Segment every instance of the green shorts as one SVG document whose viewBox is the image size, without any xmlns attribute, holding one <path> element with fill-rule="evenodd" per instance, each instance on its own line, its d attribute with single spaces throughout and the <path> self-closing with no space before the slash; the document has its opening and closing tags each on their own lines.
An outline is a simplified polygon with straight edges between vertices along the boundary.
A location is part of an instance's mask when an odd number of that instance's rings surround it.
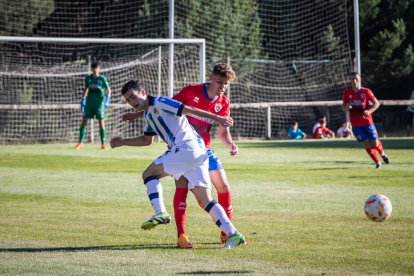
<svg viewBox="0 0 414 276">
<path fill-rule="evenodd" d="M 104 102 L 100 102 L 102 103 L 92 103 L 90 104 L 86 103 L 83 115 L 84 118 L 88 119 L 92 119 L 96 117 L 96 119 L 101 120 L 103 120 L 105 116 L 105 111 L 104 113 L 105 108 L 104 106 Z"/>
</svg>

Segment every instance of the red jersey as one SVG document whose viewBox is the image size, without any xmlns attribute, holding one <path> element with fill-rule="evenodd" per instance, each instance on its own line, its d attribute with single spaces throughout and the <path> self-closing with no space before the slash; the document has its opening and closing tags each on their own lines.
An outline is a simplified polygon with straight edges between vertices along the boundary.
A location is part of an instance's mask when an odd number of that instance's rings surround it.
<svg viewBox="0 0 414 276">
<path fill-rule="evenodd" d="M 373 124 L 372 115 L 364 116 L 363 111 L 369 108 L 370 103 L 374 102 L 376 98 L 371 90 L 367 88 L 362 87 L 359 91 L 355 92 L 352 88 L 348 88 L 344 91 L 343 96 L 343 103 L 345 104 L 349 103 L 351 107 L 350 112 L 350 121 L 352 126 L 367 126 Z"/>
<path fill-rule="evenodd" d="M 313 135 L 313 138 L 318 139 L 316 138 L 320 138 L 321 134 L 322 135 L 330 134 L 331 132 L 331 131 L 329 128 L 325 127 L 318 127 L 315 131 Z"/>
<path fill-rule="evenodd" d="M 216 96 L 212 99 L 208 97 L 206 83 L 196 84 L 190 85 L 184 88 L 177 94 L 172 98 L 179 101 L 188 106 L 194 107 L 215 114 L 222 116 L 229 116 L 230 112 L 230 102 L 225 95 Z M 204 118 L 197 117 L 192 114 L 188 114 L 187 117 L 190 123 L 201 137 L 204 141 L 206 147 L 211 148 L 211 141 L 210 132 L 212 125 L 214 121 Z"/>
</svg>

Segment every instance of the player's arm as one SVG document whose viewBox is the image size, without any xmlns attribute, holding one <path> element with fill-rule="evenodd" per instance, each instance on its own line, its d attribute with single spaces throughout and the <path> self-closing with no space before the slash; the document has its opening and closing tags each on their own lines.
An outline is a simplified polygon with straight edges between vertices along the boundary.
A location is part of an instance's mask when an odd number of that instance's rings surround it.
<svg viewBox="0 0 414 276">
<path fill-rule="evenodd" d="M 184 105 L 183 106 L 181 113 L 183 115 L 192 114 L 201 117 L 213 120 L 223 126 L 232 126 L 233 124 L 233 119 L 230 117 L 226 117 L 217 115 L 200 109 Z"/>
<path fill-rule="evenodd" d="M 371 106 L 367 109 L 363 111 L 363 115 L 367 116 L 371 114 L 377 110 L 379 108 L 380 104 L 378 100 L 374 97 L 371 99 L 372 105 L 373 106 Z"/>
<path fill-rule="evenodd" d="M 344 95 L 343 99 L 342 110 L 345 112 L 349 112 L 352 107 L 351 106 L 347 99 L 346 100 Z"/>
<path fill-rule="evenodd" d="M 144 135 L 134 138 L 128 138 L 116 137 L 111 139 L 110 144 L 112 148 L 114 148 L 124 146 L 135 146 L 137 147 L 151 145 L 153 141 L 153 136 L 145 135 Z"/>
<path fill-rule="evenodd" d="M 80 102 L 81 110 L 83 114 L 85 108 L 86 102 L 86 97 L 88 93 L 88 87 L 85 87 L 82 92 L 82 96 Z"/>
<path fill-rule="evenodd" d="M 140 111 L 138 112 L 130 112 L 123 114 L 121 118 L 123 122 L 124 121 L 132 121 L 143 117 L 144 111 Z"/>
<path fill-rule="evenodd" d="M 238 153 L 238 147 L 233 141 L 232 136 L 228 127 L 227 127 L 220 125 L 219 128 L 219 138 L 223 143 L 225 145 L 229 148 L 231 156 L 232 155 L 237 155 Z"/>
</svg>

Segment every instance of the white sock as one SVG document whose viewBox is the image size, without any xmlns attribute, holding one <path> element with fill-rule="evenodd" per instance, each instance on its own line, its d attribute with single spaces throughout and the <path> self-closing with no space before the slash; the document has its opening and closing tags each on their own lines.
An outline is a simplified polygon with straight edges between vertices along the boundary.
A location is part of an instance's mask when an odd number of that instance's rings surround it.
<svg viewBox="0 0 414 276">
<path fill-rule="evenodd" d="M 163 199 L 163 191 L 162 186 L 158 178 L 154 176 L 150 176 L 145 179 L 144 182 L 146 186 L 148 196 L 156 214 L 166 212 L 166 210 Z"/>
<path fill-rule="evenodd" d="M 222 231 L 226 233 L 227 236 L 231 236 L 237 232 L 237 230 L 227 216 L 224 210 L 220 204 L 218 204 L 215 200 L 211 200 L 204 209 L 205 211 L 209 213 L 215 223 Z"/>
</svg>

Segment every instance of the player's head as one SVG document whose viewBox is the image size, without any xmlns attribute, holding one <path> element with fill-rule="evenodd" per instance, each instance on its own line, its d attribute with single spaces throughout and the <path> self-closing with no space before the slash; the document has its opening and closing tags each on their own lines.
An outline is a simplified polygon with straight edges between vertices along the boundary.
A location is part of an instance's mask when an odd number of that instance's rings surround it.
<svg viewBox="0 0 414 276">
<path fill-rule="evenodd" d="M 326 115 L 320 115 L 318 121 L 320 122 L 321 121 L 325 121 L 326 123 L 327 119 Z"/>
<path fill-rule="evenodd" d="M 232 67 L 228 64 L 224 63 L 217 63 L 213 68 L 212 72 L 210 76 L 210 85 L 213 90 L 216 94 L 217 95 L 223 94 L 227 88 L 229 86 L 230 82 L 234 80 L 236 76 L 235 72 Z"/>
<path fill-rule="evenodd" d="M 298 122 L 296 121 L 292 121 L 291 124 L 292 129 L 296 129 L 298 126 Z"/>
<path fill-rule="evenodd" d="M 361 75 L 357 72 L 352 72 L 349 74 L 349 78 L 351 82 L 352 88 L 356 91 L 360 89 L 361 87 L 361 83 L 362 79 Z"/>
<path fill-rule="evenodd" d="M 133 107 L 138 110 L 143 110 L 144 108 L 147 97 L 147 95 L 142 85 L 142 84 L 135 80 L 131 80 L 126 83 L 123 86 L 121 90 L 121 94 L 122 94 L 127 102 Z"/>
<path fill-rule="evenodd" d="M 100 64 L 97 62 L 93 62 L 91 65 L 91 70 L 94 75 L 99 75 L 100 69 Z"/>
</svg>

